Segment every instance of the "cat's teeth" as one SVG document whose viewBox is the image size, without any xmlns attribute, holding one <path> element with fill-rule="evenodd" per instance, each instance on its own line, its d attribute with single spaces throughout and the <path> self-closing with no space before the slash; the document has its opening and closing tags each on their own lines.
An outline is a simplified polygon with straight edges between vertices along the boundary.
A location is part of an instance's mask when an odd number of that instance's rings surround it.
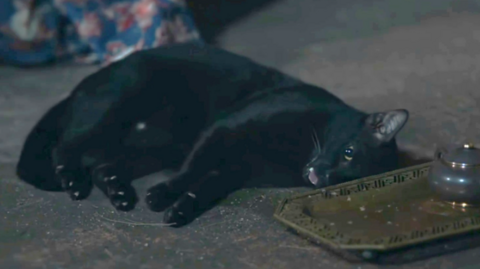
<svg viewBox="0 0 480 269">
<path fill-rule="evenodd" d="M 78 197 L 79 196 L 79 192 L 78 191 L 74 193 L 73 192 L 74 196 Z"/>
<path fill-rule="evenodd" d="M 118 195 L 124 195 L 124 192 L 120 191 L 119 193 L 118 191 Z"/>
<path fill-rule="evenodd" d="M 123 206 L 125 206 L 129 203 L 126 202 L 121 203 Z"/>
</svg>

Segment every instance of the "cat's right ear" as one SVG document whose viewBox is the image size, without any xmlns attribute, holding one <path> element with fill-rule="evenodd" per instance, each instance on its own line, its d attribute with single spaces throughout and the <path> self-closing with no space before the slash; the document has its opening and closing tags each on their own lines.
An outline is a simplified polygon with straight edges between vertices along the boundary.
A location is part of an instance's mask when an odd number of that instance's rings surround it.
<svg viewBox="0 0 480 269">
<path fill-rule="evenodd" d="M 386 143 L 392 140 L 395 136 L 403 127 L 406 123 L 408 121 L 409 115 L 408 111 L 403 109 L 393 110 L 385 112 L 375 113 L 369 115 L 365 120 L 365 130 L 370 137 L 373 138 L 373 144 L 380 145 Z"/>
</svg>

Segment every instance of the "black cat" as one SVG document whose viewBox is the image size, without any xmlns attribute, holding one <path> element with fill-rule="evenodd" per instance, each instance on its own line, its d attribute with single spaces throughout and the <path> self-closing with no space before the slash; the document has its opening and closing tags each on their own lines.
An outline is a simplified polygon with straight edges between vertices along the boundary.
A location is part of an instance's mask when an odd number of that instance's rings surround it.
<svg viewBox="0 0 480 269">
<path fill-rule="evenodd" d="M 154 211 L 165 211 L 164 221 L 177 227 L 187 224 L 217 201 L 235 190 L 247 186 L 302 186 L 322 187 L 392 170 L 397 167 L 398 155 L 394 137 L 407 121 L 408 113 L 405 109 L 367 115 L 347 105 L 324 89 L 303 83 L 272 69 L 261 66 L 247 59 L 211 46 L 191 43 L 148 50 L 136 53 L 85 78 L 67 98 L 52 108 L 34 128 L 26 140 L 17 169 L 18 177 L 42 190 L 66 191 L 74 201 L 86 198 L 95 184 L 108 196 L 117 210 L 127 211 L 133 209 L 138 199 L 131 183 L 136 178 L 168 168 L 178 171 L 169 181 L 150 188 L 146 198 L 147 205 Z"/>
</svg>

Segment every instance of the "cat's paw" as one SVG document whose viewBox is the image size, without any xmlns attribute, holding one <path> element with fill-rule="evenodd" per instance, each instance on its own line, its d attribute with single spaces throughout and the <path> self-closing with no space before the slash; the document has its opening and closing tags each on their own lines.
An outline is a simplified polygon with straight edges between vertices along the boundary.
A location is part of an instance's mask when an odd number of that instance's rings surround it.
<svg viewBox="0 0 480 269">
<path fill-rule="evenodd" d="M 138 197 L 135 190 L 131 184 L 131 180 L 124 177 L 124 173 L 122 168 L 119 168 L 119 165 L 107 164 L 99 164 L 95 169 L 92 170 L 90 175 L 94 183 L 107 197 L 115 208 L 120 211 L 129 211 L 135 208 L 138 201 Z"/>
<path fill-rule="evenodd" d="M 93 185 L 91 181 L 85 175 L 82 170 L 78 169 L 68 170 L 62 168 L 58 169 L 56 174 L 57 180 L 59 180 L 64 191 L 69 195 L 72 200 L 82 200 L 88 197 L 93 189 Z"/>
<path fill-rule="evenodd" d="M 183 226 L 189 223 L 188 218 L 189 217 L 184 216 L 183 213 L 178 211 L 173 208 L 168 208 L 164 213 L 163 222 L 171 227 L 178 228 Z"/>
<path fill-rule="evenodd" d="M 131 185 L 120 185 L 118 186 L 108 186 L 108 196 L 112 205 L 118 210 L 123 211 L 129 211 L 135 208 L 136 203 L 138 202 L 138 198 L 134 189 Z"/>
<path fill-rule="evenodd" d="M 164 224 L 170 224 L 170 227 L 181 227 L 192 222 L 196 217 L 195 212 L 196 200 L 195 196 L 190 193 L 187 193 L 182 195 L 178 201 L 172 206 L 165 210 L 163 220 Z"/>
<path fill-rule="evenodd" d="M 157 212 L 163 211 L 175 202 L 182 194 L 182 193 L 172 191 L 168 184 L 165 182 L 152 187 L 148 190 L 147 195 L 145 201 L 150 210 Z"/>
</svg>

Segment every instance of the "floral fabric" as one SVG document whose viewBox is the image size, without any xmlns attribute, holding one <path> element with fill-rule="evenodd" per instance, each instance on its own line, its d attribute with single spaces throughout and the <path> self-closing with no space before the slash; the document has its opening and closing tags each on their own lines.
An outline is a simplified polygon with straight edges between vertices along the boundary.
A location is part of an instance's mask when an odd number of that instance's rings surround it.
<svg viewBox="0 0 480 269">
<path fill-rule="evenodd" d="M 82 62 L 107 64 L 123 58 L 135 51 L 156 47 L 168 44 L 195 41 L 202 42 L 197 29 L 188 8 L 183 0 L 0 0 L 0 59 L 8 63 L 19 65 L 32 65 L 74 57 Z"/>
</svg>

